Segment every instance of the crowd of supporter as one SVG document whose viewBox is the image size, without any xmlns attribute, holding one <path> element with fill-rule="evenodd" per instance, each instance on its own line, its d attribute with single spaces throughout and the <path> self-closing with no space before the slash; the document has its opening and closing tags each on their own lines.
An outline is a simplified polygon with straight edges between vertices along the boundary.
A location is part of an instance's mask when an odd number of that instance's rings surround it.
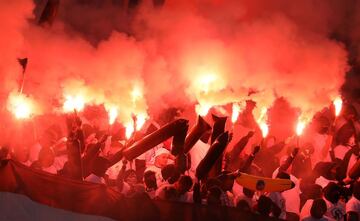
<svg viewBox="0 0 360 221">
<path fill-rule="evenodd" d="M 211 145 L 211 130 L 205 133 L 189 151 L 187 161 L 188 165 L 185 172 L 179 170 L 176 162 L 177 158 L 171 153 L 171 145 L 168 140 L 152 148 L 133 160 L 127 160 L 122 154 L 124 150 L 145 136 L 160 128 L 154 123 L 147 127 L 140 137 L 133 136 L 130 140 L 114 140 L 114 136 L 106 131 L 101 133 L 90 125 L 83 123 L 78 116 L 69 117 L 67 124 L 69 132 L 67 136 L 56 140 L 52 139 L 54 131 L 49 128 L 31 147 L 19 146 L 15 148 L 10 145 L 2 147 L 0 151 L 0 159 L 12 159 L 34 169 L 75 179 L 106 185 L 117 190 L 129 198 L 138 193 L 146 193 L 152 199 L 233 207 L 241 211 L 261 214 L 287 220 L 360 220 L 360 183 L 357 176 L 348 177 L 349 170 L 353 169 L 359 159 L 359 136 L 357 129 L 359 122 L 356 111 L 350 110 L 332 122 L 318 126 L 313 136 L 318 138 L 312 143 L 305 143 L 299 146 L 293 145 L 289 140 L 279 141 L 274 137 L 269 137 L 258 145 L 250 144 L 252 139 L 257 132 L 249 129 L 238 140 L 231 136 L 232 140 L 222 156 L 220 173 L 213 176 L 209 174 L 206 178 L 198 179 L 196 172 L 197 167 L 208 151 Z M 295 184 L 293 188 L 282 192 L 266 192 L 253 190 L 240 186 L 236 181 L 236 177 L 240 172 L 259 176 L 285 179 L 289 179 Z"/>
</svg>

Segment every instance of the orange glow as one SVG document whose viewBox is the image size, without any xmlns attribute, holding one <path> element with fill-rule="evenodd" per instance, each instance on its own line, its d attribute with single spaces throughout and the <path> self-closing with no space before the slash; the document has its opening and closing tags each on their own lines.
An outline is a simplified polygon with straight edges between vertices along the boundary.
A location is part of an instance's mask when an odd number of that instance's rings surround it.
<svg viewBox="0 0 360 221">
<path fill-rule="evenodd" d="M 296 127 L 296 132 L 297 136 L 298 136 L 302 135 L 303 131 L 304 130 L 306 125 L 304 121 L 299 120 Z"/>
<path fill-rule="evenodd" d="M 211 108 L 211 106 L 207 104 L 198 104 L 195 106 L 195 110 L 197 114 L 204 117 L 205 116 L 206 116 Z"/>
<path fill-rule="evenodd" d="M 132 88 L 131 94 L 132 102 L 135 103 L 140 99 L 143 98 L 143 93 L 142 88 L 141 88 L 138 86 L 134 86 L 133 90 Z"/>
<path fill-rule="evenodd" d="M 143 126 L 145 123 L 148 117 L 147 114 L 141 113 L 137 115 L 136 116 L 136 130 L 140 130 Z"/>
<path fill-rule="evenodd" d="M 30 118 L 32 114 L 33 110 L 33 106 L 32 102 L 29 98 L 22 94 L 10 94 L 9 99 L 9 103 L 8 107 L 9 109 L 17 119 L 23 119 Z"/>
<path fill-rule="evenodd" d="M 263 138 L 267 137 L 267 136 L 269 132 L 269 128 L 267 122 L 267 108 L 263 107 L 261 110 L 259 118 L 258 117 L 257 122 L 261 130 L 262 134 L 262 136 Z"/>
<path fill-rule="evenodd" d="M 125 129 L 125 133 L 126 139 L 130 139 L 130 138 L 134 132 L 135 131 L 133 122 L 127 122 L 129 123 L 125 123 L 125 126 L 124 124 L 126 131 Z"/>
<path fill-rule="evenodd" d="M 145 113 L 140 113 L 136 115 L 136 121 L 134 126 L 134 121 L 130 121 L 130 120 L 124 124 L 126 130 L 125 133 L 127 139 L 129 139 L 132 135 L 135 132 L 139 130 L 143 127 L 145 123 L 148 118 L 148 115 Z"/>
<path fill-rule="evenodd" d="M 231 119 L 232 123 L 235 123 L 237 120 L 239 116 L 240 112 L 242 108 L 239 103 L 233 103 L 232 108 L 232 114 Z"/>
<path fill-rule="evenodd" d="M 341 112 L 342 106 L 343 101 L 342 101 L 341 97 L 337 97 L 333 102 L 333 104 L 335 108 L 335 115 L 336 117 L 339 116 L 340 112 Z"/>
<path fill-rule="evenodd" d="M 267 137 L 269 130 L 269 129 L 268 125 L 264 122 L 260 123 L 259 125 L 262 132 L 262 136 L 263 138 Z"/>
<path fill-rule="evenodd" d="M 203 74 L 198 77 L 197 82 L 198 85 L 197 85 L 202 92 L 207 93 L 211 90 L 211 87 L 218 78 L 218 76 L 214 73 L 205 73 L 207 74 Z"/>
<path fill-rule="evenodd" d="M 65 96 L 65 101 L 63 105 L 63 111 L 67 113 L 67 112 L 71 112 L 75 110 L 78 111 L 79 111 L 83 110 L 85 105 L 85 101 L 83 97 L 83 96 L 80 95 L 74 96 L 67 95 L 69 96 Z"/>
<path fill-rule="evenodd" d="M 115 107 L 111 107 L 108 111 L 109 120 L 109 124 L 112 125 L 115 121 L 117 119 L 118 113 L 118 109 Z"/>
</svg>

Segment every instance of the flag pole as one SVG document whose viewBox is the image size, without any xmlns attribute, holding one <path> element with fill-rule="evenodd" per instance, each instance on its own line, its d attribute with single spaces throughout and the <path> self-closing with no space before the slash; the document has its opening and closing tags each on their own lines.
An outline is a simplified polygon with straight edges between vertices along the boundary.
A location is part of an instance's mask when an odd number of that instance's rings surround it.
<svg viewBox="0 0 360 221">
<path fill-rule="evenodd" d="M 25 81 L 25 73 L 28 61 L 28 58 L 18 58 L 18 61 L 20 65 L 21 65 L 23 70 L 22 73 L 22 77 L 20 86 L 19 91 L 20 95 L 21 93 L 22 95 Z"/>
</svg>

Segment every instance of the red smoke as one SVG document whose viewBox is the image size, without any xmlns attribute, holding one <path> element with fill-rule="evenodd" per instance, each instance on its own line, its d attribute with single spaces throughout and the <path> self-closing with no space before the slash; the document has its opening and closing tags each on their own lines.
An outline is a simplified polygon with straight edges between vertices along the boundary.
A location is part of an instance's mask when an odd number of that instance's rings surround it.
<svg viewBox="0 0 360 221">
<path fill-rule="evenodd" d="M 0 3 L 0 26 L 7 34 L 0 37 L 0 46 L 2 50 L 0 62 L 1 88 L 1 104 L 5 108 L 8 95 L 18 89 L 18 84 L 21 74 L 21 68 L 17 61 L 17 57 L 28 57 L 29 61 L 26 73 L 24 92 L 35 100 L 39 110 L 36 114 L 56 113 L 60 111 L 66 95 L 82 94 L 88 104 L 105 104 L 105 107 L 118 107 L 118 120 L 126 124 L 131 120 L 131 114 L 147 114 L 157 116 L 163 109 L 171 107 L 187 107 L 196 103 L 215 105 L 220 105 L 252 99 L 257 102 L 256 111 L 263 107 L 267 108 L 282 104 L 273 104 L 276 98 L 283 97 L 289 104 L 288 109 L 295 108 L 310 117 L 323 107 L 329 105 L 338 94 L 348 68 L 347 61 L 347 53 L 342 44 L 329 38 L 330 33 L 344 20 L 345 8 L 340 1 L 321 2 L 313 0 L 290 1 L 242 0 L 183 1 L 168 0 L 162 8 L 155 8 L 146 1 L 135 11 L 127 12 L 125 7 L 114 5 L 109 1 L 104 1 L 99 9 L 71 1 L 60 1 L 59 16 L 51 27 L 40 27 L 34 21 L 32 0 L 21 0 Z M 132 94 L 133 89 L 140 88 L 141 95 L 135 102 Z M 288 129 L 281 127 L 277 129 L 272 126 L 270 130 L 276 133 L 283 131 L 288 135 Z M 211 75 L 216 76 L 210 81 L 202 84 L 200 79 Z M 250 89 L 258 93 L 247 96 Z M 119 31 L 124 30 L 132 35 Z"/>
</svg>

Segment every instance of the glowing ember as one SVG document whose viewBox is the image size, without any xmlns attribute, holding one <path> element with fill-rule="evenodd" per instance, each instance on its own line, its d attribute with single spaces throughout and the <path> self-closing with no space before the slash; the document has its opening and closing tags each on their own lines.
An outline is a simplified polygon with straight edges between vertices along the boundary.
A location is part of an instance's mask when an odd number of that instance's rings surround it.
<svg viewBox="0 0 360 221">
<path fill-rule="evenodd" d="M 237 121 L 239 114 L 241 110 L 240 104 L 238 103 L 233 103 L 232 108 L 232 114 L 231 119 L 232 123 L 235 123 Z"/>
<path fill-rule="evenodd" d="M 211 108 L 211 106 L 206 104 L 198 104 L 195 106 L 195 110 L 198 115 L 202 116 L 206 116 Z"/>
<path fill-rule="evenodd" d="M 335 116 L 339 116 L 340 113 L 342 108 L 342 104 L 343 102 L 341 98 L 339 97 L 337 97 L 333 102 L 333 104 L 335 108 Z"/>
<path fill-rule="evenodd" d="M 304 129 L 306 125 L 304 121 L 299 120 L 296 127 L 296 132 L 297 136 L 300 136 L 303 132 Z"/>
<path fill-rule="evenodd" d="M 65 101 L 63 105 L 63 111 L 66 112 L 70 112 L 75 111 L 73 110 L 79 111 L 83 110 L 85 105 L 85 101 L 83 97 L 79 95 L 75 96 L 70 96 L 70 95 L 65 97 Z"/>
<path fill-rule="evenodd" d="M 115 121 L 118 115 L 118 109 L 115 107 L 111 107 L 108 112 L 109 118 L 109 124 L 112 125 Z"/>
<path fill-rule="evenodd" d="M 32 113 L 33 108 L 32 107 L 32 102 L 29 98 L 22 94 L 10 94 L 8 103 L 9 101 L 8 107 L 9 109 L 14 115 L 17 119 L 25 119 L 30 117 Z"/>
</svg>

